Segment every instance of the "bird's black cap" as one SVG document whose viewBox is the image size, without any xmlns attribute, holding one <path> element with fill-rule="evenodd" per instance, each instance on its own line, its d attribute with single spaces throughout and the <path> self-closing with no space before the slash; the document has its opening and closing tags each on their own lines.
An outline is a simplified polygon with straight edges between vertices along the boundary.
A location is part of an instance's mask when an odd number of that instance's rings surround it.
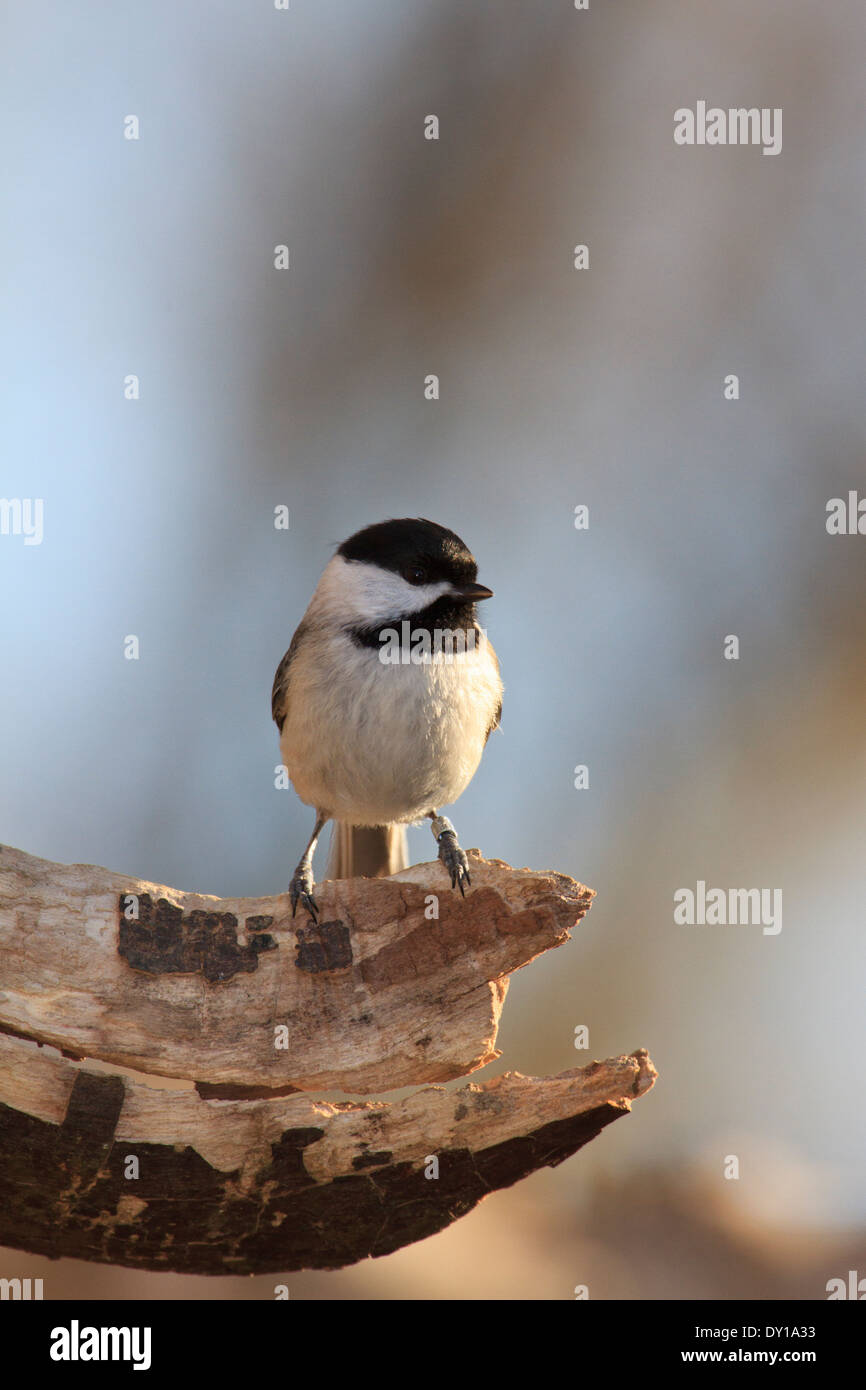
<svg viewBox="0 0 866 1390">
<path fill-rule="evenodd" d="M 446 581 L 471 588 L 476 580 L 477 566 L 474 557 L 459 536 L 447 528 L 423 518 L 405 518 L 388 520 L 368 526 L 346 540 L 339 547 L 337 553 L 347 560 L 371 563 L 400 574 L 412 584 L 425 584 Z M 480 598 L 490 594 L 480 586 L 474 586 L 480 591 L 474 596 Z"/>
</svg>

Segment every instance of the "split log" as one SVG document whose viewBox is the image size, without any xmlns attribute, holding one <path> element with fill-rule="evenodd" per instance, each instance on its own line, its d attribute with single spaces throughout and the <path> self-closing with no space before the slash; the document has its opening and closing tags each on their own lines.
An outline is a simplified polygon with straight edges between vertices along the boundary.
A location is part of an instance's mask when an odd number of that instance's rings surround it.
<svg viewBox="0 0 866 1390">
<path fill-rule="evenodd" d="M 320 923 L 291 918 L 288 895 L 256 899 L 220 899 L 157 885 L 88 865 L 61 866 L 4 846 L 0 850 L 0 1028 L 86 1057 L 207 1086 L 340 1091 L 361 1095 L 461 1077 L 496 1058 L 496 1034 L 509 973 L 570 939 L 570 929 L 588 911 L 594 892 L 562 874 L 518 870 L 470 851 L 472 886 L 464 899 L 453 892 L 439 862 L 414 867 L 387 880 L 354 879 L 317 884 Z"/>
<path fill-rule="evenodd" d="M 303 1095 L 242 1100 L 206 1099 L 193 1090 L 164 1091 L 118 1075 L 99 1074 L 31 1041 L 0 1034 L 0 1243 L 51 1257 L 66 1256 L 148 1269 L 204 1274 L 244 1274 L 341 1267 L 367 1257 L 384 1255 L 445 1228 L 493 1191 L 508 1186 L 544 1165 L 557 1165 L 630 1109 L 631 1101 L 652 1087 L 656 1072 L 644 1051 L 541 1079 L 508 1073 L 484 1085 L 469 1084 L 458 1090 L 426 1089 L 395 1103 L 324 1103 Z"/>
</svg>

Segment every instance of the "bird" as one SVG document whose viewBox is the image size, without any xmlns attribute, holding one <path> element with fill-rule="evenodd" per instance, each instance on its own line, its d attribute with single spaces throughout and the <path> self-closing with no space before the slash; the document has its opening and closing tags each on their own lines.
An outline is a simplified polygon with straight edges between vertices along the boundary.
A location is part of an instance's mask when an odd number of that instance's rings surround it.
<svg viewBox="0 0 866 1390">
<path fill-rule="evenodd" d="M 328 877 L 387 876 L 408 866 L 406 826 L 430 819 L 440 861 L 462 896 L 471 884 L 468 860 L 450 820 L 440 812 L 458 799 L 475 774 L 491 732 L 500 726 L 503 688 L 497 656 L 478 619 L 477 604 L 494 596 L 492 590 L 478 582 L 476 560 L 456 532 L 426 518 L 393 518 L 363 527 L 339 545 L 324 570 L 307 608 L 276 671 L 272 689 L 272 715 L 279 732 L 281 757 L 297 796 L 316 813 L 313 832 L 288 886 L 294 918 L 299 902 L 315 923 L 320 911 L 314 895 L 313 855 L 325 825 L 335 822 Z"/>
</svg>

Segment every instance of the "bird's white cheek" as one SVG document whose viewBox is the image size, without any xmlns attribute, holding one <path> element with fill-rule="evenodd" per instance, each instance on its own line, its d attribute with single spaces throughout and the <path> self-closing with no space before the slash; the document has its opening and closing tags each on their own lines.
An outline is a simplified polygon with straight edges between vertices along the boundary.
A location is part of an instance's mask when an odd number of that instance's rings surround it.
<svg viewBox="0 0 866 1390">
<path fill-rule="evenodd" d="M 380 572 L 370 576 L 356 598 L 356 613 L 370 616 L 371 621 L 385 622 L 390 618 L 420 612 L 448 592 L 451 586 L 446 582 L 421 586 L 412 586 L 396 575 L 388 575 Z"/>
<path fill-rule="evenodd" d="M 337 625 L 368 625 L 385 624 L 391 619 L 420 611 L 450 591 L 447 581 L 423 586 L 411 586 L 398 574 L 364 563 L 347 561 L 336 555 L 326 567 L 310 605 L 310 610 Z"/>
</svg>

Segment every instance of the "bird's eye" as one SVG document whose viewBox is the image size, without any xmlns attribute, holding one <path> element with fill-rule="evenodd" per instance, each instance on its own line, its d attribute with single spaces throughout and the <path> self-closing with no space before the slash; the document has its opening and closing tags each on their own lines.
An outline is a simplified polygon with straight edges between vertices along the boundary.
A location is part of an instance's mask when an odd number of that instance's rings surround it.
<svg viewBox="0 0 866 1390">
<path fill-rule="evenodd" d="M 417 564 L 413 564 L 405 567 L 402 572 L 404 577 L 410 584 L 418 586 L 424 584 L 428 578 L 428 572 L 424 566 Z"/>
</svg>

